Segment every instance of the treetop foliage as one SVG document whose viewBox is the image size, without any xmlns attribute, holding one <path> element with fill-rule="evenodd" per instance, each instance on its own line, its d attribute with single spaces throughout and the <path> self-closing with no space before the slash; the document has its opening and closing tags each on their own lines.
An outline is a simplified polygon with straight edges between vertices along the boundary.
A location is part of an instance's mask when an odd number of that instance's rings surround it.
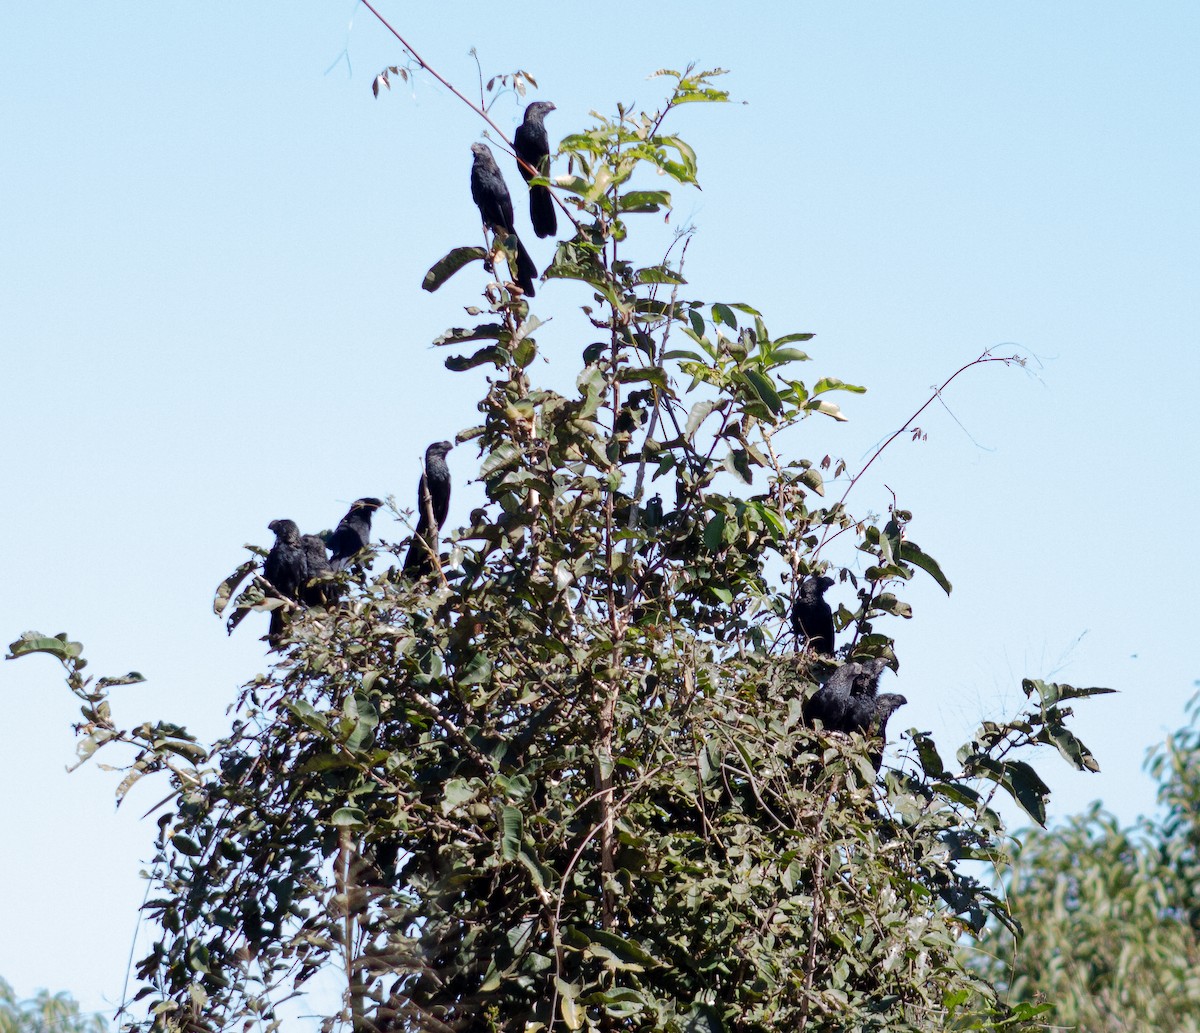
<svg viewBox="0 0 1200 1033">
<path fill-rule="evenodd" d="M 462 284 L 477 261 L 496 265 L 465 325 L 440 336 L 449 372 L 487 371 L 477 419 L 455 437 L 477 449 L 485 503 L 453 534 L 432 575 L 413 582 L 395 565 L 336 574 L 340 602 L 293 612 L 274 665 L 239 691 L 228 736 L 206 746 L 169 721 L 122 728 L 112 719 L 110 690 L 139 677 L 90 680 L 77 643 L 32 633 L 11 645 L 11 657 L 42 651 L 59 658 L 82 705 L 80 759 L 116 741 L 134 748 L 117 795 L 151 772 L 167 778 L 146 911 L 159 936 L 137 968 L 144 1028 L 216 1031 L 247 1020 L 278 1026 L 278 1006 L 328 965 L 345 973 L 344 1005 L 322 1027 L 362 1030 L 901 1030 L 1009 1028 L 1036 1017 L 1035 1005 L 1004 1006 L 957 950 L 963 933 L 1011 921 L 1007 905 L 963 863 L 1003 856 L 1004 829 L 990 803 L 1000 790 L 1042 822 L 1048 789 L 1022 754 L 1045 743 L 1082 771 L 1096 762 L 1067 726 L 1071 700 L 1106 691 L 1026 680 L 1027 711 L 1007 721 L 988 722 L 947 762 L 930 734 L 913 729 L 906 760 L 877 783 L 870 742 L 806 726 L 803 706 L 835 665 L 797 649 L 787 624 L 792 590 L 806 575 L 831 571 L 857 600 L 836 610 L 842 660 L 897 659 L 892 622 L 914 616 L 900 594 L 918 570 L 951 591 L 938 562 L 907 535 L 911 514 L 894 505 L 884 520 L 856 513 L 825 495 L 845 464 L 790 455 L 793 432 L 811 417 L 847 418 L 833 399 L 865 391 L 830 375 L 802 376 L 810 332 L 774 334 L 752 304 L 686 298 L 686 234 L 646 265 L 630 246 L 644 217 L 671 212 L 674 191 L 696 186 L 699 157 L 673 128 L 683 105 L 726 102 L 716 71 L 660 71 L 667 98 L 652 114 L 619 108 L 560 141 L 549 184 L 572 227 L 543 276 L 583 284 L 591 293 L 573 391 L 558 392 L 533 381 L 541 318 L 502 272 L 508 244 L 456 248 L 429 268 L 426 291 Z M 257 554 L 222 584 L 215 607 L 233 621 L 281 602 L 255 573 Z"/>
</svg>

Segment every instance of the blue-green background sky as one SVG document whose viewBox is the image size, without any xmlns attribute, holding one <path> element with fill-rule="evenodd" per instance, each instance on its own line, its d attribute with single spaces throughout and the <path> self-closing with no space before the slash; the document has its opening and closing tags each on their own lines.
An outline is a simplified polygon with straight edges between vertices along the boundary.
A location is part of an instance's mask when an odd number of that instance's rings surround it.
<svg viewBox="0 0 1200 1033">
<path fill-rule="evenodd" d="M 855 491 L 855 508 L 885 512 L 892 491 L 915 516 L 910 536 L 940 559 L 956 590 L 948 599 L 924 576 L 910 586 L 916 619 L 893 627 L 903 667 L 884 684 L 911 700 L 892 725 L 928 729 L 950 751 L 983 719 L 1014 711 L 1022 675 L 1118 687 L 1122 694 L 1080 705 L 1077 729 L 1101 760 L 1101 775 L 1077 775 L 1052 754 L 1040 758 L 1060 817 L 1099 796 L 1125 820 L 1153 808 L 1153 785 L 1139 770 L 1146 749 L 1179 723 L 1199 672 L 1193 627 L 1200 158 L 1200 6 L 1187 2 L 897 2 L 413 5 L 383 0 L 383 10 L 442 74 L 477 92 L 474 45 L 486 75 L 525 67 L 559 108 L 548 120 L 552 140 L 588 123 L 588 110 L 655 106 L 663 85 L 645 77 L 658 67 L 725 66 L 736 105 L 682 109 L 674 126 L 699 152 L 702 193 L 680 194 L 673 224 L 698 227 L 687 261 L 690 296 L 756 304 L 773 332 L 816 331 L 806 376 L 833 375 L 871 390 L 843 400 L 850 424 L 811 419 L 789 441 L 797 454 L 845 456 L 853 471 L 951 372 L 989 347 L 1030 356 L 1029 368 L 973 370 L 921 419 L 925 442 L 897 441 Z M 410 506 L 424 445 L 474 423 L 481 375 L 451 376 L 428 342 L 460 319 L 483 281 L 476 266 L 433 297 L 418 289 L 425 269 L 450 247 L 480 240 L 467 179 L 479 119 L 426 76 L 373 100 L 371 78 L 405 55 L 366 10 L 343 0 L 262 3 L 64 2 L 8 4 L 0 18 L 0 346 L 4 347 L 0 521 L 8 546 L 0 605 L 0 635 L 69 630 L 101 675 L 139 669 L 150 680 L 116 694 L 118 721 L 176 718 L 206 738 L 221 733 L 236 686 L 262 668 L 264 647 L 249 624 L 229 639 L 210 609 L 213 588 L 278 516 L 328 528 L 356 496 L 393 493 Z M 138 817 L 161 799 L 162 786 L 139 786 L 114 817 L 114 777 L 91 765 L 68 777 L 75 706 L 48 657 L 0 666 L 0 973 L 26 995 L 39 986 L 72 989 L 88 1008 L 111 1008 L 119 999 L 154 823 Z M 537 297 L 546 376 L 568 376 L 582 346 L 570 287 L 548 283 Z M 455 523 L 471 506 L 476 459 L 468 447 L 452 453 Z M 514 166 L 502 159 L 523 228 L 529 223 Z M 523 105 L 504 97 L 492 114 L 511 130 Z M 552 250 L 525 232 L 539 266 Z"/>
</svg>

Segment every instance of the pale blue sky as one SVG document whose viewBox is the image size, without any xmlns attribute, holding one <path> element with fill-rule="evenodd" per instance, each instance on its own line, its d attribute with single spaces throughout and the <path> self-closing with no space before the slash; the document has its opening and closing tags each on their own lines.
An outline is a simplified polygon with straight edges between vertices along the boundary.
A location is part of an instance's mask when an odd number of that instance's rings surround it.
<svg viewBox="0 0 1200 1033">
<path fill-rule="evenodd" d="M 630 34 L 609 40 L 578 5 L 465 3 L 411 6 L 383 0 L 383 10 L 442 73 L 471 89 L 476 45 L 486 74 L 526 67 L 559 109 L 547 121 L 553 139 L 586 124 L 589 109 L 655 105 L 661 90 L 646 74 L 693 60 L 733 70 L 724 83 L 744 105 L 684 109 L 674 127 L 698 149 L 703 194 L 681 195 L 673 223 L 698 226 L 687 264 L 693 296 L 756 304 L 774 332 L 816 331 L 806 376 L 833 375 L 871 389 L 844 402 L 850 424 L 810 420 L 791 441 L 798 454 L 845 456 L 853 470 L 951 371 L 992 345 L 1032 356 L 1029 373 L 995 366 L 969 373 L 922 421 L 926 443 L 897 442 L 850 497 L 857 510 L 885 510 L 888 485 L 915 515 L 910 535 L 940 560 L 956 588 L 949 600 L 926 578 L 912 582 L 915 620 L 895 627 L 902 672 L 887 682 L 911 700 L 893 723 L 930 730 L 949 753 L 980 721 L 1016 707 L 1022 675 L 1117 687 L 1122 694 L 1081 705 L 1077 728 L 1101 761 L 1101 775 L 1079 776 L 1050 754 L 1041 759 L 1059 817 L 1099 797 L 1126 820 L 1153 807 L 1152 784 L 1138 771 L 1146 749 L 1179 723 L 1200 672 L 1191 628 L 1200 262 L 1200 101 L 1195 68 L 1200 10 L 1194 3 L 1037 2 L 665 3 L 601 19 Z M 0 440 L 7 483 L 0 510 L 10 547 L 0 614 L 4 643 L 29 627 L 81 638 L 97 674 L 141 670 L 150 681 L 117 694 L 118 719 L 177 718 L 205 737 L 221 733 L 236 686 L 262 668 L 264 646 L 248 626 L 228 640 L 210 608 L 213 588 L 277 516 L 326 528 L 360 495 L 393 493 L 409 505 L 424 445 L 472 423 L 481 376 L 450 376 L 428 344 L 474 300 L 473 270 L 433 297 L 418 289 L 425 269 L 450 247 L 480 238 L 467 183 L 476 117 L 426 77 L 373 100 L 371 78 L 404 55 L 363 7 L 310 0 L 286 4 L 59 3 L 10 5 L 0 19 L 0 335 L 7 357 Z M 114 778 L 91 766 L 67 777 L 76 709 L 48 658 L 0 665 L 0 814 L 8 831 L 0 858 L 0 972 L 24 995 L 45 984 L 101 1009 L 119 1000 L 154 823 L 138 819 L 162 792 L 140 787 L 113 817 Z M 570 288 L 548 283 L 536 299 L 548 377 L 568 376 L 580 352 Z M 475 457 L 464 448 L 450 455 L 457 485 L 452 521 L 468 512 Z M 503 98 L 493 116 L 512 128 L 522 105 Z M 540 265 L 551 247 L 526 235 Z"/>
</svg>

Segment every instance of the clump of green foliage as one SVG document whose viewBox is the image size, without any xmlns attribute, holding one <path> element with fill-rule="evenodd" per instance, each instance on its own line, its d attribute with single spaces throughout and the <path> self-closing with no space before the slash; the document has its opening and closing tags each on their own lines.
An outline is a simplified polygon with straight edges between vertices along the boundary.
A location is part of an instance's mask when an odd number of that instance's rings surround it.
<svg viewBox="0 0 1200 1033">
<path fill-rule="evenodd" d="M 101 1016 L 82 1013 L 77 1001 L 64 991 L 53 994 L 43 989 L 32 998 L 22 1001 L 5 979 L 0 978 L 0 1033 L 102 1033 L 109 1028 Z"/>
<path fill-rule="evenodd" d="M 1018 940 L 1008 929 L 988 929 L 974 960 L 1012 1002 L 1049 1002 L 1048 1021 L 1086 1033 L 1150 1030 L 1200 1031 L 1200 862 L 1200 698 L 1189 706 L 1189 722 L 1150 755 L 1148 769 L 1159 782 L 1159 815 L 1125 827 L 1098 805 L 1050 831 L 1035 829 L 1022 833 L 1004 884 L 1013 914 L 1025 932 Z"/>
</svg>

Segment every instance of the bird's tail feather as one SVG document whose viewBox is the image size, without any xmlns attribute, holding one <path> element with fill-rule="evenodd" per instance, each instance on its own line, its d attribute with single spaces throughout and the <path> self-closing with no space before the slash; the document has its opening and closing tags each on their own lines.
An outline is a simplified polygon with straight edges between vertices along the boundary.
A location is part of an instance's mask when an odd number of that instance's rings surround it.
<svg viewBox="0 0 1200 1033">
<path fill-rule="evenodd" d="M 535 296 L 534 281 L 539 274 L 532 258 L 515 232 L 509 234 L 507 244 L 515 242 L 516 262 L 514 280 L 519 285 L 526 296 L 531 297 Z M 510 257 L 510 268 L 512 263 Z"/>
<path fill-rule="evenodd" d="M 557 231 L 557 223 L 552 196 L 548 188 L 539 186 L 530 187 L 529 197 L 531 221 L 538 237 L 542 238 L 555 235 Z"/>
</svg>

